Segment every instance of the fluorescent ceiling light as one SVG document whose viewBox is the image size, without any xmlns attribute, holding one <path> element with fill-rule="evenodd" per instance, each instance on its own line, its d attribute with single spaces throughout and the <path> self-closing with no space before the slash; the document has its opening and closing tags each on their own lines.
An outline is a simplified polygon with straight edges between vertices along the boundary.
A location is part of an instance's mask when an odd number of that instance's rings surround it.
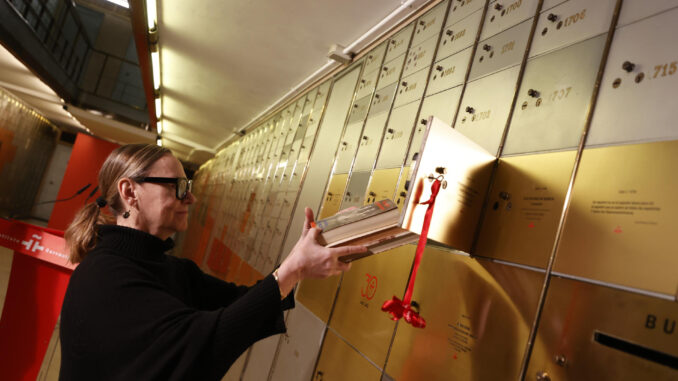
<svg viewBox="0 0 678 381">
<path fill-rule="evenodd" d="M 159 120 L 162 114 L 161 109 L 162 106 L 160 97 L 156 97 L 158 98 L 155 98 L 155 111 L 156 119 L 158 119 Z"/>
<path fill-rule="evenodd" d="M 155 90 L 158 90 L 160 87 L 160 71 L 159 52 L 157 51 L 155 52 L 151 52 L 151 56 L 153 76 L 153 85 Z"/>
<path fill-rule="evenodd" d="M 162 120 L 158 120 L 156 124 L 157 132 L 159 135 L 162 134 L 163 130 Z"/>
<path fill-rule="evenodd" d="M 125 8 L 129 8 L 129 4 L 127 0 L 106 0 L 106 1 L 117 5 Z"/>
<path fill-rule="evenodd" d="M 155 28 L 157 24 L 157 17 L 156 0 L 146 0 L 147 15 L 148 23 L 148 29 L 151 30 Z"/>
</svg>

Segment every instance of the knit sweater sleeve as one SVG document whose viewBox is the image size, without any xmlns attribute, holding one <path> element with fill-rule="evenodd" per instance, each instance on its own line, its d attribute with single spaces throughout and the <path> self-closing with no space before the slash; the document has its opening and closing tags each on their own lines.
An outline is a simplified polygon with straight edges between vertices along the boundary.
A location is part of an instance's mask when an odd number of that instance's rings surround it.
<svg viewBox="0 0 678 381">
<path fill-rule="evenodd" d="M 235 288 L 235 299 L 227 306 L 211 310 L 203 310 L 191 307 L 162 287 L 151 274 L 129 261 L 107 255 L 102 255 L 88 264 L 86 271 L 76 271 L 72 278 L 62 312 L 62 346 L 67 357 L 62 360 L 62 378 L 71 380 L 86 379 L 99 379 L 126 380 L 130 379 L 159 380 L 219 380 L 235 360 L 256 341 L 271 335 L 286 332 L 278 284 L 270 275 L 249 289 Z"/>
<path fill-rule="evenodd" d="M 211 310 L 227 306 L 246 294 L 252 287 L 240 286 L 222 280 L 205 273 L 192 261 L 188 259 L 179 259 L 189 275 L 191 280 L 191 288 L 194 301 L 199 309 Z M 283 310 L 294 308 L 294 290 L 284 299 L 281 306 Z M 263 281 L 259 280 L 257 285 Z"/>
</svg>

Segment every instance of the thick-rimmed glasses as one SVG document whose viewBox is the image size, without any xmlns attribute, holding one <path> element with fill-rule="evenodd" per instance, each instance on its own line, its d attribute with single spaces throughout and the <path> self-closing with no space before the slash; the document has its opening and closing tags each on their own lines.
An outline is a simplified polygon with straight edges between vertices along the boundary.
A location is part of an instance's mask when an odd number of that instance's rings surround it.
<svg viewBox="0 0 678 381">
<path fill-rule="evenodd" d="M 151 183 L 164 183 L 175 184 L 176 195 L 175 193 L 176 199 L 183 200 L 192 189 L 192 181 L 186 178 L 180 177 L 140 177 L 133 180 L 140 183 L 146 182 Z"/>
</svg>

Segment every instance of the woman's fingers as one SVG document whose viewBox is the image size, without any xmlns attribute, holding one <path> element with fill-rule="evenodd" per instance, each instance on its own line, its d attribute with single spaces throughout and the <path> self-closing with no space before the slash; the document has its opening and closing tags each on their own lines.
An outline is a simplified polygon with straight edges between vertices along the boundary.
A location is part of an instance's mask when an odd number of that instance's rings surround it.
<svg viewBox="0 0 678 381">
<path fill-rule="evenodd" d="M 332 255 L 338 258 L 344 256 L 352 254 L 363 253 L 368 251 L 368 248 L 365 246 L 341 246 L 343 247 L 332 248 L 328 249 L 330 250 Z"/>
<path fill-rule="evenodd" d="M 312 209 L 306 206 L 305 211 L 305 221 L 304 226 L 302 232 L 302 237 L 304 237 L 308 232 L 311 228 L 314 221 L 314 215 Z"/>
</svg>

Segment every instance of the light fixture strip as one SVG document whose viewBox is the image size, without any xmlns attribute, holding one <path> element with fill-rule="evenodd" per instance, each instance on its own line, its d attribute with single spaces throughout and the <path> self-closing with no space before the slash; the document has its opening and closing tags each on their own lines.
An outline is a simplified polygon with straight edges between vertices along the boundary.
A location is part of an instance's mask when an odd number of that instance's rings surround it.
<svg viewBox="0 0 678 381">
<path fill-rule="evenodd" d="M 160 70 L 159 51 L 156 50 L 155 52 L 151 52 L 152 69 L 153 79 L 153 85 L 155 91 L 159 90 L 160 86 Z"/>
<path fill-rule="evenodd" d="M 147 19 L 148 23 L 148 29 L 149 31 L 154 30 L 157 26 L 157 15 L 156 0 L 146 0 Z"/>
<path fill-rule="evenodd" d="M 159 97 L 155 98 L 155 111 L 156 119 L 159 121 L 162 115 L 162 105 L 161 98 L 158 96 Z"/>
</svg>

